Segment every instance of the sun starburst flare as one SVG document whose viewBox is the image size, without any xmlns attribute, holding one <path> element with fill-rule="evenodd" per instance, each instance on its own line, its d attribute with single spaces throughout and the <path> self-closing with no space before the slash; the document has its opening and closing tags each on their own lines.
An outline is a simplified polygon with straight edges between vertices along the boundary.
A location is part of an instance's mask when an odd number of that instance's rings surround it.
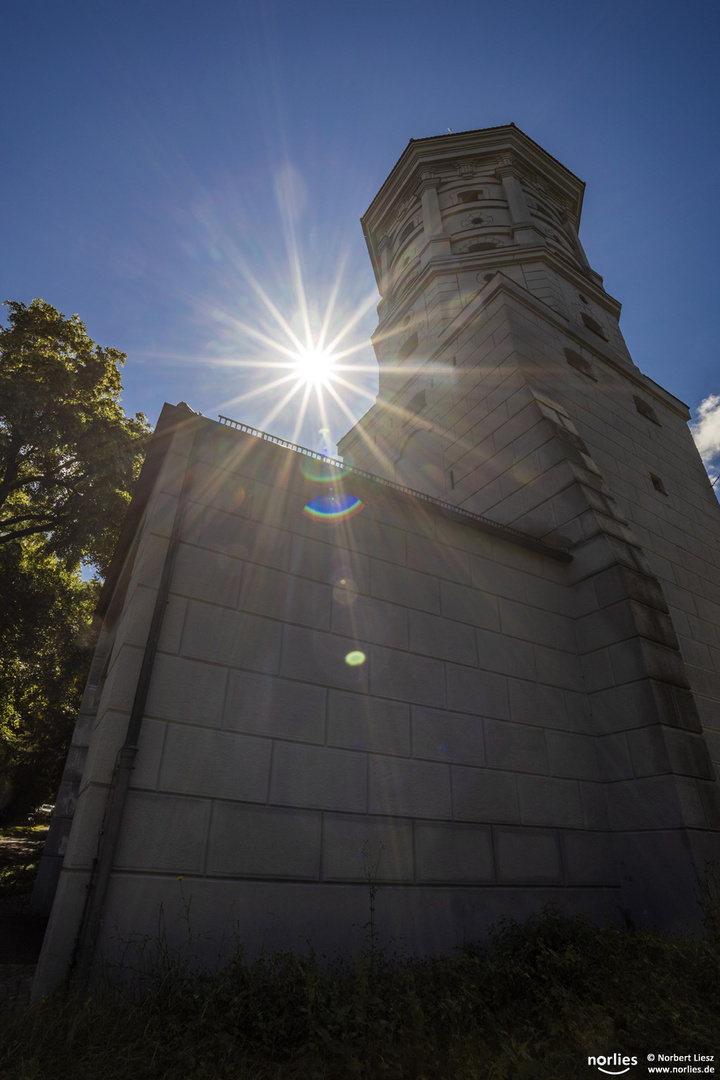
<svg viewBox="0 0 720 1080">
<path fill-rule="evenodd" d="M 332 382 L 334 375 L 334 356 L 328 351 L 314 344 L 300 351 L 295 362 L 295 372 L 300 380 L 313 387 L 326 387 Z"/>
<path fill-rule="evenodd" d="M 259 383 L 220 403 L 219 412 L 232 411 L 239 416 L 251 403 L 254 409 L 263 397 L 271 397 L 272 404 L 255 424 L 265 430 L 291 405 L 293 413 L 292 441 L 297 441 L 307 419 L 313 418 L 316 431 L 332 427 L 327 406 L 338 407 L 343 417 L 352 423 L 356 419 L 345 398 L 361 398 L 365 409 L 375 398 L 375 394 L 361 383 L 378 370 L 374 362 L 363 361 L 358 355 L 369 348 L 366 340 L 355 343 L 348 340 L 358 324 L 378 300 L 375 294 L 370 295 L 341 320 L 338 316 L 337 305 L 342 266 L 338 270 L 321 318 L 311 313 L 299 260 L 292 274 L 295 294 L 295 314 L 287 317 L 246 265 L 236 260 L 236 266 L 258 302 L 255 317 L 252 323 L 227 311 L 213 313 L 215 320 L 223 323 L 227 334 L 245 351 L 250 341 L 260 347 L 254 356 L 244 359 L 226 357 L 229 369 L 252 371 Z"/>
<path fill-rule="evenodd" d="M 250 261 L 248 243 L 242 233 L 223 228 L 221 221 L 206 213 L 200 223 L 205 233 L 205 244 L 224 273 L 222 288 L 200 303 L 197 296 L 192 299 L 201 321 L 216 328 L 208 355 L 215 387 L 218 368 L 223 367 L 225 394 L 215 399 L 213 411 L 234 417 L 253 426 L 315 449 L 320 434 L 323 454 L 333 455 L 331 437 L 352 426 L 377 398 L 377 366 L 370 347 L 367 317 L 379 299 L 374 287 L 361 294 L 357 287 L 362 278 L 349 248 L 342 243 L 320 249 L 308 233 L 308 248 L 314 254 L 305 258 L 297 231 L 302 201 L 294 197 L 295 178 L 292 170 L 275 189 L 285 243 L 284 259 Z M 407 379 L 415 362 L 410 357 L 402 361 L 402 375 Z M 384 370 L 392 375 L 392 366 L 385 361 Z M 274 269 L 274 285 L 267 272 Z M 218 304 L 218 291 L 225 296 Z"/>
</svg>

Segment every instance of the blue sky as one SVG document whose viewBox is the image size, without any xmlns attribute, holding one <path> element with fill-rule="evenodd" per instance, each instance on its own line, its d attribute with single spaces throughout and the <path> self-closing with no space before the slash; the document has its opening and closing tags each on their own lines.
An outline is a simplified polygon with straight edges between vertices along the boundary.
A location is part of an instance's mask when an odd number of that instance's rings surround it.
<svg viewBox="0 0 720 1080">
<path fill-rule="evenodd" d="M 634 0 L 587 5 L 561 0 L 517 0 L 512 4 L 474 2 L 275 0 L 101 0 L 4 0 L 0 14 L 4 42 L 0 91 L 5 107 L 2 139 L 3 239 L 0 298 L 27 302 L 39 295 L 67 314 L 80 313 L 95 341 L 125 350 L 124 402 L 127 412 L 144 411 L 154 423 L 163 402 L 183 400 L 212 418 L 220 412 L 308 445 L 329 447 L 372 402 L 376 386 L 370 335 L 376 323 L 374 281 L 358 220 L 410 138 L 514 122 L 587 183 L 581 236 L 588 258 L 624 307 L 621 327 L 639 368 L 697 410 L 701 403 L 720 394 L 717 336 L 720 265 L 720 64 L 720 5 L 692 0 L 684 5 Z M 299 396 L 279 408 L 290 384 L 273 387 L 282 353 L 257 335 L 290 344 L 274 315 L 298 330 L 298 273 L 302 278 L 311 323 L 319 330 L 334 293 L 330 338 L 352 321 L 342 343 L 354 348 L 344 411 L 332 402 L 326 416 L 331 438 L 317 434 L 325 424 L 313 396 L 299 426 Z M 707 407 L 711 448 L 720 410 Z"/>
</svg>

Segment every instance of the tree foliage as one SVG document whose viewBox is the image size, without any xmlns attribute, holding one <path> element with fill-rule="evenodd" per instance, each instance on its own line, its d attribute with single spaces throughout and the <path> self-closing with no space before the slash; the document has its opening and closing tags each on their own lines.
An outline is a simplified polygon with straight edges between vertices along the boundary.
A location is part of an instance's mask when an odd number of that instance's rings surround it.
<svg viewBox="0 0 720 1080">
<path fill-rule="evenodd" d="M 67 318 L 41 299 L 28 305 L 10 301 L 9 327 L 0 329 L 0 545 L 39 535 L 49 550 L 70 566 L 82 560 L 106 571 L 147 439 L 149 429 L 142 414 L 127 418 L 118 399 L 121 391 L 120 368 L 127 357 L 116 349 L 96 347 L 77 315 Z"/>
<path fill-rule="evenodd" d="M 0 625 L 0 811 L 5 803 L 15 818 L 55 796 L 79 706 L 91 651 L 91 619 L 99 587 L 98 581 L 83 581 L 79 573 L 68 569 L 56 556 L 46 551 L 35 536 L 23 542 L 0 547 L 0 593 L 3 616 Z"/>
<path fill-rule="evenodd" d="M 120 403 L 120 369 L 126 356 L 117 350 L 94 345 L 78 315 L 67 318 L 41 299 L 27 306 L 11 301 L 8 328 L 0 328 L 0 808 L 14 818 L 46 799 L 54 797 L 80 701 L 92 645 L 89 628 L 100 582 L 82 580 L 81 563 L 106 572 L 148 439 L 149 428 L 142 414 L 127 418 Z"/>
</svg>

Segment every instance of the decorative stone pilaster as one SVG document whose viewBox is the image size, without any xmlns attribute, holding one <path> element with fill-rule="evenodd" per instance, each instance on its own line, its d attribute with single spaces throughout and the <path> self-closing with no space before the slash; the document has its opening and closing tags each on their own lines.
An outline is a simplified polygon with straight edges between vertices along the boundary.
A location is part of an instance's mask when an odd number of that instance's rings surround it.
<svg viewBox="0 0 720 1080">
<path fill-rule="evenodd" d="M 378 286 L 381 297 L 386 298 L 390 292 L 390 263 L 391 243 L 389 237 L 385 234 L 378 243 L 377 248 L 380 258 L 380 278 Z"/>
<path fill-rule="evenodd" d="M 425 245 L 422 255 L 422 264 L 427 263 L 430 259 L 451 256 L 451 245 L 449 237 L 444 236 L 442 218 L 438 197 L 439 177 L 430 172 L 422 172 L 416 193 L 421 197 L 424 238 Z"/>
<path fill-rule="evenodd" d="M 571 238 L 578 261 L 582 267 L 582 271 L 588 279 L 601 287 L 603 286 L 603 279 L 590 265 L 581 243 L 572 218 L 567 213 L 564 218 L 563 225 L 566 233 Z"/>
<path fill-rule="evenodd" d="M 544 242 L 544 238 L 533 222 L 515 166 L 511 159 L 504 159 L 497 170 L 497 174 L 502 183 L 510 214 L 513 236 L 516 243 L 524 245 L 536 245 Z"/>
</svg>

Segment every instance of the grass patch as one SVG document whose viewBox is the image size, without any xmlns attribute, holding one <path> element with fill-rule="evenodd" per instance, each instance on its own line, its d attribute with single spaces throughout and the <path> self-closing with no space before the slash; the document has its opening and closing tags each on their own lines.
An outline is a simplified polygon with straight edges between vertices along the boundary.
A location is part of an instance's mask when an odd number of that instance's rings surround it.
<svg viewBox="0 0 720 1080">
<path fill-rule="evenodd" d="M 587 1056 L 618 1052 L 643 1058 L 648 1052 L 715 1054 L 720 1036 L 720 948 L 716 936 L 701 940 L 646 931 L 620 932 L 548 908 L 522 925 L 508 920 L 494 930 L 485 946 L 468 946 L 451 956 L 411 959 L 372 949 L 333 964 L 312 952 L 303 956 L 284 951 L 248 964 L 240 951 L 219 974 L 191 973 L 183 959 L 157 946 L 155 973 L 140 999 L 129 990 L 104 990 L 92 998 L 78 991 L 57 995 L 6 1021 L 0 1037 L 0 1074 L 24 1080 L 125 1080 L 129 1075 L 139 1080 L 346 1080 L 353 1077 L 424 1080 L 571 1080 L 588 1076 Z"/>
<path fill-rule="evenodd" d="M 44 839 L 43 834 L 47 835 L 48 827 L 47 823 L 42 824 L 6 826 L 0 829 L 0 842 L 6 838 L 13 838 Z"/>
<path fill-rule="evenodd" d="M 26 896 L 31 893 L 37 875 L 40 856 L 34 861 L 21 863 L 0 869 L 0 902 Z"/>
</svg>

